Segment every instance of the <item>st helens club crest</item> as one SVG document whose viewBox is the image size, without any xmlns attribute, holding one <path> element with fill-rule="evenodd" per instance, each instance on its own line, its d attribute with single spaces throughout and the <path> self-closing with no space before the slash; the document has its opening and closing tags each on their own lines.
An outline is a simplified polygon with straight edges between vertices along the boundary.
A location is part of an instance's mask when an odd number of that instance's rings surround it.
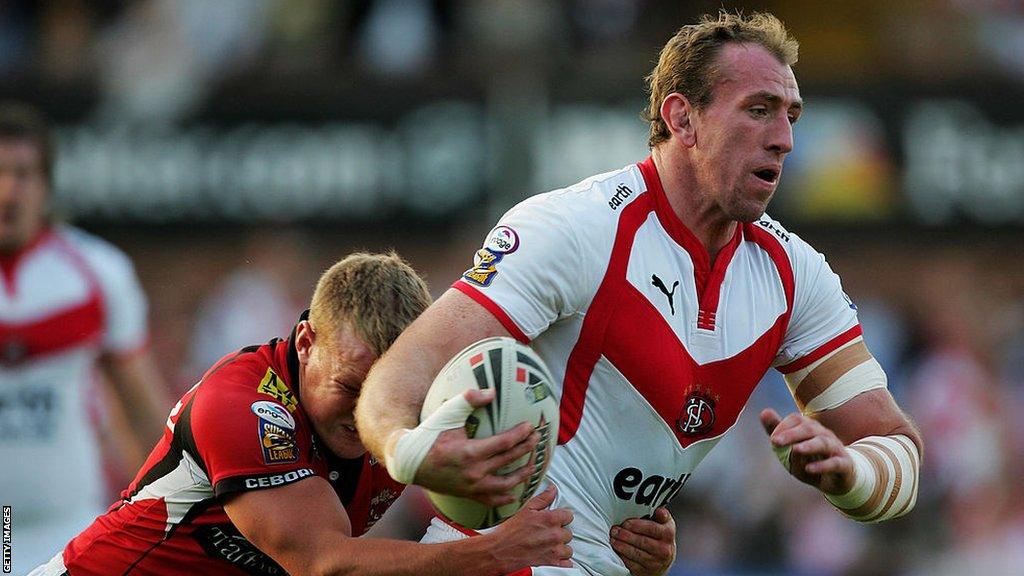
<svg viewBox="0 0 1024 576">
<path fill-rule="evenodd" d="M 692 437 L 704 435 L 712 429 L 715 421 L 715 414 L 714 409 L 718 398 L 708 390 L 698 389 L 688 395 L 677 421 L 677 426 L 682 434 Z"/>
</svg>

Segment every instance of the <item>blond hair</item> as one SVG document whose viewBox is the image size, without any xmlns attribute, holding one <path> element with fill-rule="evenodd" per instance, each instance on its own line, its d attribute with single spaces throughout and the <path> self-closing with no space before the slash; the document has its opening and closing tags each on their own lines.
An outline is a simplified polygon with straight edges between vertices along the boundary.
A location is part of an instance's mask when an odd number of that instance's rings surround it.
<svg viewBox="0 0 1024 576">
<path fill-rule="evenodd" d="M 711 104 L 714 87 L 717 83 L 716 58 L 725 43 L 754 43 L 763 47 L 785 65 L 793 65 L 798 59 L 798 42 L 793 38 L 779 19 L 770 13 L 754 13 L 749 16 L 721 11 L 716 18 L 704 14 L 697 24 L 683 26 L 663 47 L 657 64 L 646 80 L 649 92 L 649 106 L 642 116 L 650 125 L 648 145 L 652 148 L 669 139 L 671 134 L 660 113 L 661 104 L 669 94 L 679 93 L 686 97 L 697 110 Z"/>
<path fill-rule="evenodd" d="M 310 306 L 309 321 L 320 337 L 332 338 L 342 324 L 348 321 L 360 338 L 379 356 L 386 351 L 405 327 L 429 306 L 431 298 L 425 283 L 409 265 L 394 250 L 385 254 L 353 253 L 330 267 L 318 280 Z"/>
</svg>

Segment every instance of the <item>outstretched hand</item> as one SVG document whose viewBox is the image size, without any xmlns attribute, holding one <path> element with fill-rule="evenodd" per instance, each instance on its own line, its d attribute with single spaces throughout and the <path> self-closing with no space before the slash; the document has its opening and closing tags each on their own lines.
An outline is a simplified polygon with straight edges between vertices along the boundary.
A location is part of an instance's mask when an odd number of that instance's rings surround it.
<svg viewBox="0 0 1024 576">
<path fill-rule="evenodd" d="M 571 559 L 572 551 L 568 544 L 572 538 L 572 534 L 567 525 L 573 521 L 573 513 L 568 509 L 549 509 L 558 494 L 553 484 L 527 501 L 519 511 L 486 536 L 494 538 L 493 547 L 494 555 L 506 562 L 505 570 L 509 573 L 524 567 L 549 565 L 568 568 L 573 566 Z"/>
<path fill-rule="evenodd" d="M 511 429 L 491 437 L 480 439 L 469 439 L 463 426 L 440 432 L 416 473 L 413 483 L 437 492 L 471 498 L 489 506 L 500 506 L 516 501 L 511 489 L 527 480 L 532 472 L 532 453 L 540 438 L 530 423 L 524 422 Z M 473 409 L 483 406 L 493 401 L 493 391 L 469 390 L 463 394 Z M 531 460 L 518 469 L 509 471 L 504 468 L 526 454 L 531 454 Z"/>
<path fill-rule="evenodd" d="M 676 555 L 676 527 L 673 518 L 665 507 L 656 508 L 653 519 L 639 518 L 631 518 L 611 528 L 610 535 L 612 547 L 623 561 L 625 565 L 634 576 L 661 576 L 667 572 L 674 562 Z"/>
<path fill-rule="evenodd" d="M 761 411 L 760 419 L 774 449 L 784 464 L 788 463 L 788 471 L 796 478 L 828 494 L 845 494 L 853 487 L 855 478 L 854 462 L 847 452 L 843 443 L 834 432 L 816 420 L 800 413 L 791 413 L 783 419 L 771 408 Z"/>
</svg>

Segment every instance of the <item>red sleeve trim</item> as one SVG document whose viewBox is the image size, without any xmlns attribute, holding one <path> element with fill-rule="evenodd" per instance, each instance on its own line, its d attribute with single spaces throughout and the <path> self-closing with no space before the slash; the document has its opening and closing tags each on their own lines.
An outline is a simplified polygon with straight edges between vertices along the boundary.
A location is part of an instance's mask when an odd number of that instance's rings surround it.
<svg viewBox="0 0 1024 576">
<path fill-rule="evenodd" d="M 862 327 L 858 324 L 827 342 L 808 354 L 788 364 L 778 367 L 777 370 L 784 374 L 789 374 L 805 368 L 854 339 L 862 335 Z"/>
<path fill-rule="evenodd" d="M 511 335 L 523 344 L 528 344 L 531 340 L 508 315 L 503 309 L 480 291 L 464 282 L 460 279 L 453 283 L 452 287 L 467 295 L 490 312 L 503 326 Z"/>
<path fill-rule="evenodd" d="M 459 532 L 470 537 L 480 536 L 480 533 L 474 530 L 465 527 L 449 519 L 442 514 L 438 514 L 437 518 Z"/>
</svg>

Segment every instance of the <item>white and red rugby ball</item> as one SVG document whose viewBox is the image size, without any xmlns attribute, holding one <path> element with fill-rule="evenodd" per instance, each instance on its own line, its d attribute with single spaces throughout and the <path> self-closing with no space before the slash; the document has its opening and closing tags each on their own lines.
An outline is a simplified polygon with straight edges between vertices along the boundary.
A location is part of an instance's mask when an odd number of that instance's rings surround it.
<svg viewBox="0 0 1024 576">
<path fill-rule="evenodd" d="M 558 436 L 559 414 L 558 400 L 554 397 L 552 376 L 544 363 L 531 348 L 509 337 L 493 337 L 476 342 L 455 355 L 440 371 L 428 391 L 421 412 L 421 420 L 426 418 L 446 400 L 473 388 L 495 390 L 495 399 L 487 405 L 476 409 L 468 418 L 465 425 L 467 433 L 471 438 L 486 438 L 510 429 L 525 421 L 531 423 L 541 436 L 535 451 L 534 470 L 528 480 L 515 488 L 516 502 L 498 507 L 491 507 L 474 500 L 426 491 L 428 497 L 438 511 L 449 519 L 467 528 L 480 529 L 499 524 L 520 509 L 532 496 L 543 479 L 551 460 Z M 528 463 L 530 454 L 526 454 L 500 471 L 511 472 Z"/>
</svg>

